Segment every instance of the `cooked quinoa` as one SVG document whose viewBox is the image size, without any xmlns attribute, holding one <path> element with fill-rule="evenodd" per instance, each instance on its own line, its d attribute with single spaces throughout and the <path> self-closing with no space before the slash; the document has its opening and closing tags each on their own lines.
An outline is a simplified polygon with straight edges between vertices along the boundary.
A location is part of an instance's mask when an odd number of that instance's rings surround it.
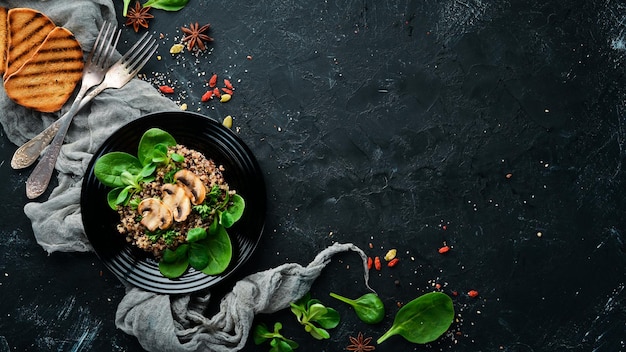
<svg viewBox="0 0 626 352">
<path fill-rule="evenodd" d="M 168 154 L 175 153 L 184 157 L 184 162 L 171 163 L 166 166 L 157 168 L 154 181 L 143 184 L 142 190 L 133 195 L 128 205 L 118 207 L 118 213 L 120 217 L 120 222 L 117 226 L 117 230 L 126 237 L 127 242 L 152 254 L 157 258 L 161 258 L 163 251 L 167 248 L 174 249 L 179 245 L 186 242 L 186 234 L 189 229 L 199 227 L 208 228 L 213 221 L 213 214 L 203 220 L 197 211 L 193 209 L 185 221 L 181 222 L 174 221 L 170 228 L 151 233 L 141 222 L 141 215 L 133 204 L 137 204 L 142 200 L 149 198 L 160 198 L 162 194 L 161 187 L 166 183 L 165 179 L 178 170 L 185 169 L 191 171 L 202 180 L 208 194 L 214 186 L 218 186 L 221 191 L 221 201 L 225 200 L 225 194 L 234 194 L 235 190 L 230 190 L 223 176 L 224 166 L 216 166 L 214 161 L 205 157 L 202 153 L 181 145 L 177 145 L 168 148 Z"/>
</svg>

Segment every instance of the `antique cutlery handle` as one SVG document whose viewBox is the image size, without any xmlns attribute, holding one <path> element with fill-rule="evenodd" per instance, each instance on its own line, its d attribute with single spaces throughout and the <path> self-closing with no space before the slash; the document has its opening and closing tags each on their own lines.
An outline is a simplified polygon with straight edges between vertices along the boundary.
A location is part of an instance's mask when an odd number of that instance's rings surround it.
<svg viewBox="0 0 626 352">
<path fill-rule="evenodd" d="M 66 118 L 67 114 L 57 120 L 36 136 L 18 148 L 13 155 L 11 162 L 11 167 L 14 169 L 23 169 L 33 164 L 37 159 L 41 153 L 49 144 L 57 133 L 62 119 Z"/>
<path fill-rule="evenodd" d="M 80 104 L 73 104 L 69 111 L 65 114 L 68 116 L 64 119 L 59 119 L 60 123 L 59 122 L 58 130 L 51 143 L 39 162 L 33 170 L 26 182 L 26 193 L 28 198 L 32 199 L 36 198 L 45 192 L 49 183 L 66 134 L 72 121 L 72 118 L 82 104 L 82 100 Z"/>
</svg>

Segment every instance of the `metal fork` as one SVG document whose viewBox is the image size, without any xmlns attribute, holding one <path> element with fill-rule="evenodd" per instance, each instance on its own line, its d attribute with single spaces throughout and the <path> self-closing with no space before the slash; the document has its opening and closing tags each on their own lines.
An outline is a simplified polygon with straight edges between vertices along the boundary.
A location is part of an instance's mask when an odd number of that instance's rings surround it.
<svg viewBox="0 0 626 352">
<path fill-rule="evenodd" d="M 148 38 L 147 32 L 129 51 L 110 67 L 105 76 L 104 80 L 84 97 L 80 104 L 81 107 L 88 103 L 99 93 L 108 88 L 121 88 L 133 78 L 134 78 L 156 51 L 158 46 L 156 39 Z M 62 124 L 52 142 L 26 182 L 26 191 L 28 199 L 33 199 L 41 195 L 46 190 L 53 172 L 63 141 L 65 133 L 69 126 L 70 119 L 66 119 Z"/>
<path fill-rule="evenodd" d="M 57 133 L 62 122 L 67 120 L 71 121 L 77 112 L 83 107 L 82 102 L 83 98 L 89 89 L 102 82 L 120 36 L 121 30 L 118 30 L 115 34 L 115 29 L 110 22 L 104 22 L 96 39 L 93 47 L 88 57 L 83 71 L 83 75 L 80 88 L 69 110 L 59 119 L 38 135 L 27 142 L 17 149 L 13 156 L 11 163 L 12 168 L 19 169 L 27 167 L 34 163 L 45 148 Z"/>
</svg>

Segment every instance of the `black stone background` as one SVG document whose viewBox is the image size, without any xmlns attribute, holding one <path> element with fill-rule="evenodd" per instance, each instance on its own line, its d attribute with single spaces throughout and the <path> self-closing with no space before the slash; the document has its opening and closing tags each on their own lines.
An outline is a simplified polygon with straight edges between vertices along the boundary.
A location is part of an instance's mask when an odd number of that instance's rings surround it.
<svg viewBox="0 0 626 352">
<path fill-rule="evenodd" d="M 265 173 L 268 195 L 267 225 L 257 253 L 242 275 L 291 262 L 307 264 L 317 252 L 335 242 L 353 242 L 372 256 L 383 256 L 389 248 L 398 248 L 400 265 L 372 272 L 371 285 L 385 301 L 388 315 L 381 325 L 369 326 L 359 322 L 349 308 L 327 296 L 331 291 L 354 297 L 366 292 L 356 253 L 338 254 L 312 287 L 312 295 L 340 311 L 343 321 L 327 341 L 314 341 L 287 310 L 257 317 L 260 323 L 283 322 L 283 333 L 300 343 L 299 351 L 342 351 L 359 331 L 376 339 L 390 326 L 398 305 L 437 288 L 452 295 L 458 319 L 448 333 L 432 344 L 418 347 L 396 336 L 376 347 L 376 351 L 626 351 L 625 237 L 624 163 L 626 134 L 626 95 L 623 72 L 626 55 L 626 4 L 622 1 L 491 1 L 487 0 L 395 1 L 251 1 L 207 2 L 192 0 L 187 8 L 175 13 L 154 10 L 149 32 L 159 37 L 161 60 L 152 60 L 144 71 L 146 81 L 175 87 L 174 101 L 219 120 L 232 114 L 236 133 L 253 149 Z M 92 253 L 45 253 L 36 243 L 24 212 L 24 183 L 31 170 L 13 171 L 8 163 L 15 147 L 2 132 L 0 140 L 2 192 L 0 247 L 0 351 L 142 351 L 136 339 L 114 328 L 114 312 L 125 290 Z M 187 52 L 172 57 L 167 50 L 181 39 L 180 26 L 197 22 L 212 25 L 210 50 L 197 56 Z M 211 73 L 230 78 L 237 90 L 230 103 L 199 103 Z M 140 36 L 122 24 L 124 37 L 118 48 L 123 52 Z M 446 256 L 436 251 L 444 242 L 453 247 Z M 270 350 L 249 343 L 245 351 Z M 479 298 L 467 297 L 469 289 L 479 290 Z"/>
</svg>

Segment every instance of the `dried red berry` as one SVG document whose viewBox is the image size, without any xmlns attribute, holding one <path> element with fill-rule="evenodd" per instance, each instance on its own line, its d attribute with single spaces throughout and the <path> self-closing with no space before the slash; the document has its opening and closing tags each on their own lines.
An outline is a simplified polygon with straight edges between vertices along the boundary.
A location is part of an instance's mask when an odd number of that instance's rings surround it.
<svg viewBox="0 0 626 352">
<path fill-rule="evenodd" d="M 217 97 L 218 98 L 222 97 L 221 96 L 221 94 L 219 88 L 214 88 L 213 91 L 213 95 Z"/>
<path fill-rule="evenodd" d="M 209 87 L 213 88 L 214 87 L 217 85 L 217 78 L 218 78 L 217 74 L 213 74 L 209 81 Z"/>
<path fill-rule="evenodd" d="M 224 79 L 224 83 L 225 87 L 231 90 L 233 90 L 234 89 L 232 84 L 231 83 L 228 79 Z"/>
<path fill-rule="evenodd" d="M 368 257 L 367 261 L 367 265 L 368 269 L 371 269 L 373 264 L 373 259 L 370 257 Z"/>
<path fill-rule="evenodd" d="M 388 268 L 389 267 L 393 267 L 396 266 L 399 261 L 399 259 L 397 258 L 395 258 L 393 259 L 387 263 Z"/>
<path fill-rule="evenodd" d="M 205 92 L 201 98 L 202 103 L 203 102 L 206 102 L 212 98 L 213 96 L 213 90 L 208 90 L 210 91 Z"/>
<path fill-rule="evenodd" d="M 469 297 L 474 298 L 478 296 L 479 295 L 478 291 L 474 290 L 469 290 L 471 291 L 467 291 L 469 292 L 467 293 Z"/>
<path fill-rule="evenodd" d="M 450 247 L 448 246 L 444 246 L 440 248 L 439 248 L 438 252 L 441 254 L 447 253 L 450 249 Z"/>
<path fill-rule="evenodd" d="M 233 90 L 226 88 L 221 88 L 221 89 L 223 92 L 232 96 L 233 94 Z"/>
<path fill-rule="evenodd" d="M 162 93 L 167 94 L 169 94 L 174 93 L 174 89 L 172 87 L 165 85 L 161 86 L 160 85 L 159 89 Z"/>
<path fill-rule="evenodd" d="M 378 256 L 374 258 L 374 265 L 376 270 L 381 270 L 381 262 L 379 257 Z"/>
</svg>

